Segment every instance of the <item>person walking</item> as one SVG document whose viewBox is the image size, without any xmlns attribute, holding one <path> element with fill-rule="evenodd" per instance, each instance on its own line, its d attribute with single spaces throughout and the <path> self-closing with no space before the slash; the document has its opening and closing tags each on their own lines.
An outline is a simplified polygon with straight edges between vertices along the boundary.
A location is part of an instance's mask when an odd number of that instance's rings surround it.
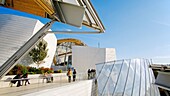
<svg viewBox="0 0 170 96">
<path fill-rule="evenodd" d="M 69 68 L 67 73 L 68 79 L 69 84 L 71 81 L 72 72 L 70 68 Z"/>
<path fill-rule="evenodd" d="M 74 69 L 73 72 L 73 83 L 76 79 L 76 69 Z"/>
</svg>

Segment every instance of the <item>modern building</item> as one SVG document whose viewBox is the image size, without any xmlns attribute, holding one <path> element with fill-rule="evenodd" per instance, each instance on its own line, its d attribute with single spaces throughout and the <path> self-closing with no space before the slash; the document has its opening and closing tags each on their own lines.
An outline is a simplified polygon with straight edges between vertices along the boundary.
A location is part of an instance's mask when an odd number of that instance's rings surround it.
<svg viewBox="0 0 170 96">
<path fill-rule="evenodd" d="M 80 40 L 73 38 L 66 38 L 64 39 L 58 39 L 57 42 L 57 47 L 55 59 L 57 61 L 53 62 L 55 63 L 55 65 L 61 64 L 59 65 L 65 65 L 63 64 L 67 65 L 68 61 L 71 62 L 70 59 L 71 61 L 72 53 L 72 47 L 75 46 L 87 46 L 85 43 Z"/>
<path fill-rule="evenodd" d="M 64 32 L 56 31 L 49 31 L 49 30 L 53 24 L 57 21 L 63 23 L 78 27 L 82 27 L 82 25 L 87 26 L 94 29 L 95 31 L 86 32 L 88 31 L 75 32 L 78 33 L 83 33 L 87 34 L 92 33 L 104 33 L 105 29 L 104 26 L 101 21 L 90 0 L 76 1 L 78 0 L 64 0 L 60 1 L 56 0 L 28 0 L 24 1 L 18 0 L 14 0 L 13 2 L 6 0 L 2 0 L 1 2 L 0 0 L 0 5 L 4 6 L 5 7 L 24 12 L 40 16 L 42 17 L 51 19 L 51 21 L 47 23 L 34 35 L 19 49 L 19 47 L 17 52 L 13 52 L 13 55 L 7 55 L 11 57 L 7 59 L 6 60 L 2 60 L 3 63 L 1 65 L 0 70 L 0 78 L 1 78 L 11 69 L 15 66 L 18 62 L 32 47 L 34 45 L 48 33 L 62 33 Z M 69 31 L 65 32 L 63 33 L 69 33 L 67 32 Z M 72 31 L 71 33 L 76 33 Z"/>
<path fill-rule="evenodd" d="M 72 47 L 75 46 L 87 46 L 85 43 L 78 39 L 72 38 L 65 38 L 63 39 L 59 39 L 57 40 L 57 44 L 56 55 L 55 55 L 53 60 L 54 64 L 55 65 L 50 66 L 55 70 L 53 71 L 61 70 L 66 71 L 69 64 L 73 65 L 72 64 Z"/>
</svg>

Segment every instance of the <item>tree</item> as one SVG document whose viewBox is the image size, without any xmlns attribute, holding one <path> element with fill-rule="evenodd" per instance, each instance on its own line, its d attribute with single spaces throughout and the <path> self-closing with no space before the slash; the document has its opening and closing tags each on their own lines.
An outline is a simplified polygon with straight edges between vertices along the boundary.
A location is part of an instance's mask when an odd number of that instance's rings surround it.
<svg viewBox="0 0 170 96">
<path fill-rule="evenodd" d="M 34 62 L 35 63 L 38 65 L 38 68 L 39 66 L 43 61 L 47 55 L 48 50 L 47 47 L 47 42 L 46 41 L 42 39 L 39 43 L 35 45 L 35 46 L 29 53 L 29 54 Z"/>
</svg>

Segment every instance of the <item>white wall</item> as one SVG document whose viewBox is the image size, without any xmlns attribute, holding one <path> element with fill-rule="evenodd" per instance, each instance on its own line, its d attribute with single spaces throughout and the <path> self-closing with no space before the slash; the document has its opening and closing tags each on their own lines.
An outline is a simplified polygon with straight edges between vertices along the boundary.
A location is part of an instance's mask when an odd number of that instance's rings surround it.
<svg viewBox="0 0 170 96">
<path fill-rule="evenodd" d="M 105 58 L 106 60 L 104 61 L 111 61 L 116 60 L 116 52 L 115 48 L 105 48 L 106 52 L 105 51 L 106 56 L 105 54 L 106 57 Z"/>
<path fill-rule="evenodd" d="M 43 67 L 50 68 L 52 63 L 53 63 L 53 58 L 55 54 L 56 50 L 57 42 L 57 40 L 54 34 L 52 33 L 48 34 L 43 38 L 48 44 L 47 47 L 48 50 L 46 58 L 42 61 L 45 61 L 39 65 L 39 67 Z M 33 63 L 34 64 L 28 65 L 34 67 L 38 67 L 37 64 Z"/>
<path fill-rule="evenodd" d="M 52 33 L 49 34 L 47 34 L 44 38 L 45 42 L 46 40 L 48 44 L 47 48 L 48 50 L 47 56 L 44 60 L 45 62 L 40 65 L 41 68 L 41 66 L 50 68 L 52 63 L 53 63 L 53 59 L 56 52 L 57 41 L 56 36 Z"/>
<path fill-rule="evenodd" d="M 57 41 L 55 34 L 51 33 L 49 34 L 47 34 L 43 39 L 48 43 L 47 47 L 48 51 L 47 53 L 47 57 L 43 60 L 44 62 L 39 65 L 39 67 L 43 67 L 50 68 L 52 63 L 53 63 L 53 58 L 55 54 L 56 51 Z M 33 36 L 39 29 L 43 27 L 44 24 L 39 21 L 38 20 L 33 31 L 33 35 L 32 33 Z M 28 66 L 37 67 L 38 67 L 37 64 L 33 63 Z M 29 56 L 28 56 L 25 58 L 22 59 L 25 60 L 29 58 Z"/>
<path fill-rule="evenodd" d="M 116 58 L 115 53 L 115 49 L 113 48 L 96 48 L 84 46 L 73 46 L 72 49 L 72 63 L 73 67 L 77 69 L 77 72 L 87 72 L 88 69 L 96 69 L 95 66 L 95 64 L 104 62 L 108 61 L 112 61 L 116 59 L 115 56 Z"/>
</svg>

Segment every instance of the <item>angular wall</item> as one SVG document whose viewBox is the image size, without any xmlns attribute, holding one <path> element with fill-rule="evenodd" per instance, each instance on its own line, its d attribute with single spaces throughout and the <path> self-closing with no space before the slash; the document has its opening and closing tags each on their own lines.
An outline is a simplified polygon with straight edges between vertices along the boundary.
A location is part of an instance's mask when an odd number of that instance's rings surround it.
<svg viewBox="0 0 170 96">
<path fill-rule="evenodd" d="M 95 66 L 95 64 L 100 63 L 106 62 L 108 61 L 112 61 L 116 59 L 115 49 L 113 48 L 96 48 L 84 46 L 73 46 L 72 49 L 72 63 L 73 67 L 77 69 L 78 72 L 82 73 L 87 72 L 88 69 L 96 69 Z"/>
<path fill-rule="evenodd" d="M 18 16 L 14 15 L 2 14 L 0 16 L 0 51 L 0 66 L 6 62 L 20 47 L 27 41 L 28 41 L 30 37 L 38 31 L 44 24 L 43 24 L 39 21 L 34 19 Z M 46 61 L 41 66 L 47 67 L 51 67 L 52 60 L 56 50 L 56 42 L 57 42 L 56 38 L 54 34 L 49 34 L 44 37 L 48 44 L 48 49 L 49 49 L 47 57 L 44 61 Z M 29 60 L 21 60 L 20 64 L 21 63 L 25 63 L 25 65 L 29 65 L 31 62 L 30 58 L 25 58 Z M 26 56 L 24 57 L 29 57 L 27 56 Z"/>
<path fill-rule="evenodd" d="M 12 15 L 0 15 L 0 66 L 9 58 L 26 42 L 31 36 L 36 24 L 37 20 L 26 18 L 18 16 Z"/>
</svg>

